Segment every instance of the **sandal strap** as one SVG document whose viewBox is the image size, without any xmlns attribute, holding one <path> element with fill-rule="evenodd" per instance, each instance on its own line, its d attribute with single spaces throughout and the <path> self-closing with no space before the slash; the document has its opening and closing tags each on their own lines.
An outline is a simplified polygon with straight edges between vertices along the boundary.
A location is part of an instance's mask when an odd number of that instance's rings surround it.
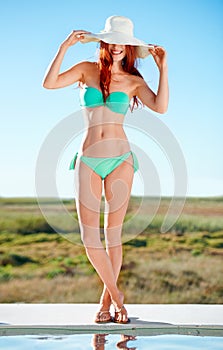
<svg viewBox="0 0 223 350">
<path fill-rule="evenodd" d="M 120 313 L 124 308 L 124 305 L 122 305 L 121 308 L 119 308 L 115 307 L 115 311 L 116 313 Z"/>
<path fill-rule="evenodd" d="M 106 314 L 110 314 L 110 311 L 106 310 L 107 311 L 99 311 L 96 313 L 102 315 L 108 313 Z"/>
<path fill-rule="evenodd" d="M 98 311 L 95 316 L 95 321 L 96 323 L 100 322 L 98 323 L 103 322 L 101 323 L 105 322 L 109 322 L 111 320 L 111 316 L 110 311 Z"/>
</svg>

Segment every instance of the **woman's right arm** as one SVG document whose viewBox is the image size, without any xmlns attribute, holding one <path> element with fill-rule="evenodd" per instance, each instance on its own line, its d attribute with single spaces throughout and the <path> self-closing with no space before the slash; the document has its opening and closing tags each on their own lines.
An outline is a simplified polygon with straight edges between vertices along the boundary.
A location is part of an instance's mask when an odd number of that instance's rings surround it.
<svg viewBox="0 0 223 350">
<path fill-rule="evenodd" d="M 69 47 L 76 44 L 81 38 L 81 35 L 88 32 L 82 30 L 78 30 L 72 32 L 65 40 L 60 46 L 58 51 L 55 57 L 49 66 L 46 72 L 45 76 L 43 80 L 43 87 L 48 89 L 52 89 L 61 88 L 72 84 L 76 82 L 81 80 L 83 76 L 83 68 L 84 62 L 75 65 L 66 71 L 60 74 L 60 68 L 66 52 Z"/>
</svg>

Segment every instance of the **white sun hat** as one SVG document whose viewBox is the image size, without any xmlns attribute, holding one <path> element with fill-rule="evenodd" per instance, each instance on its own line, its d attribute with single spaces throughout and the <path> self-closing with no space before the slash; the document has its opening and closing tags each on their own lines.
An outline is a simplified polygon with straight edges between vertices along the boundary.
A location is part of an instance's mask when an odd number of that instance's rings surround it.
<svg viewBox="0 0 223 350">
<path fill-rule="evenodd" d="M 147 44 L 141 40 L 134 37 L 133 29 L 134 27 L 132 21 L 128 18 L 121 16 L 110 16 L 106 21 L 104 30 L 103 30 L 98 33 L 92 33 L 82 34 L 83 37 L 80 41 L 83 43 L 87 43 L 93 41 L 97 42 L 100 41 L 110 44 L 129 45 L 137 47 L 136 53 L 138 58 L 143 58 L 147 57 L 150 53 L 148 48 L 152 48 L 155 46 Z"/>
</svg>

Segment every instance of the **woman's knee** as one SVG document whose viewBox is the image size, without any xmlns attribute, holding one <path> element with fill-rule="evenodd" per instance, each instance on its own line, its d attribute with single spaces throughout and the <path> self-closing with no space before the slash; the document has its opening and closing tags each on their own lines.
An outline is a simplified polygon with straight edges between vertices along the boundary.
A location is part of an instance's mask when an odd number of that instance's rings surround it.
<svg viewBox="0 0 223 350">
<path fill-rule="evenodd" d="M 80 224 L 81 238 L 83 245 L 87 248 L 103 248 L 102 242 L 100 236 L 100 228 L 98 227 L 93 227 L 83 224 L 81 226 Z"/>
<path fill-rule="evenodd" d="M 91 247 L 98 248 L 102 246 L 102 243 L 100 237 L 100 212 L 99 208 L 95 208 L 95 210 L 86 208 L 79 202 L 77 206 L 78 219 L 80 228 L 81 235 L 81 239 L 85 247 Z"/>
<path fill-rule="evenodd" d="M 122 225 L 113 226 L 109 225 L 106 225 L 104 228 L 105 239 L 106 247 L 113 247 L 118 246 L 122 244 L 121 236 L 122 230 Z"/>
</svg>

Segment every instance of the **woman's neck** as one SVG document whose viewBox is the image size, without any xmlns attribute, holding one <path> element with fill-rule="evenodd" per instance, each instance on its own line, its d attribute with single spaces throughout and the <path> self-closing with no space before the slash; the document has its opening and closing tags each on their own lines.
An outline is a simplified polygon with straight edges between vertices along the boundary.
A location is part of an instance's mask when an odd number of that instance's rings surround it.
<svg viewBox="0 0 223 350">
<path fill-rule="evenodd" d="M 118 62 L 113 62 L 112 68 L 111 70 L 111 74 L 118 74 L 123 73 L 122 61 L 116 61 Z"/>
</svg>

